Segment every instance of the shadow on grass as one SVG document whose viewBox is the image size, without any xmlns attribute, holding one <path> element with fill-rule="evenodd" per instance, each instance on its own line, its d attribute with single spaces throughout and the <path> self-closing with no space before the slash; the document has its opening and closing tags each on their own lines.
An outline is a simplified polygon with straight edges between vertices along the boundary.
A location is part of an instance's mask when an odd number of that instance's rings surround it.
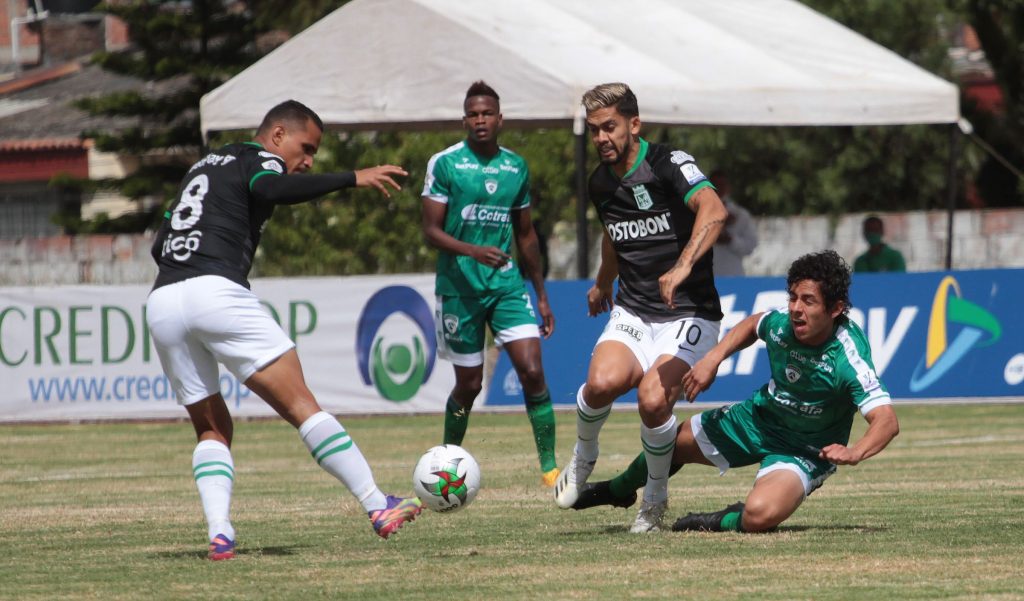
<svg viewBox="0 0 1024 601">
<path fill-rule="evenodd" d="M 243 556 L 250 556 L 254 557 L 267 556 L 291 556 L 296 554 L 298 549 L 310 546 L 308 545 L 291 545 L 287 546 L 269 546 L 254 548 L 248 548 L 240 547 L 235 550 L 236 557 Z M 200 550 L 176 551 L 166 551 L 153 554 L 154 558 L 165 559 L 186 559 L 190 558 L 207 559 L 207 549 L 198 549 Z"/>
<path fill-rule="evenodd" d="M 876 533 L 887 532 L 891 529 L 884 527 L 875 527 L 852 525 L 811 526 L 802 525 L 800 526 L 780 526 L 774 530 L 778 532 L 793 532 L 816 531 L 850 531 L 866 533 Z"/>
</svg>

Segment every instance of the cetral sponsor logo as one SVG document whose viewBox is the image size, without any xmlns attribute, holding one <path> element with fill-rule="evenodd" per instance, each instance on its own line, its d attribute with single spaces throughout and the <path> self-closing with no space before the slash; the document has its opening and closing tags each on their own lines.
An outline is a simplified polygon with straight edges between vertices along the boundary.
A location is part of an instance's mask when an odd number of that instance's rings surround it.
<svg viewBox="0 0 1024 601">
<path fill-rule="evenodd" d="M 653 206 L 653 201 L 648 191 L 644 185 L 640 184 L 632 187 L 633 194 L 638 208 L 642 210 L 646 210 Z"/>
<path fill-rule="evenodd" d="M 487 179 L 484 183 L 485 189 L 489 194 L 493 194 L 497 191 L 498 187 L 498 181 L 493 179 Z"/>
<path fill-rule="evenodd" d="M 486 166 L 481 169 L 481 173 L 492 175 L 500 173 L 499 167 Z"/>
<path fill-rule="evenodd" d="M 612 241 L 633 240 L 659 234 L 671 230 L 668 212 L 647 218 L 607 224 L 606 228 Z"/>
<path fill-rule="evenodd" d="M 481 222 L 486 225 L 491 224 L 501 225 L 500 224 L 510 223 L 510 214 L 508 208 L 496 206 L 471 204 L 463 208 L 461 212 L 461 216 L 464 222 Z"/>
<path fill-rule="evenodd" d="M 929 322 L 925 356 L 921 358 L 911 377 L 909 387 L 912 392 L 919 392 L 928 388 L 941 378 L 971 350 L 993 344 L 1001 338 L 1001 325 L 992 314 L 975 304 L 963 299 L 959 284 L 953 276 L 946 276 L 941 280 L 934 297 Z M 950 343 L 949 338 L 951 325 L 962 326 Z"/>
<path fill-rule="evenodd" d="M 791 364 L 788 364 L 785 369 L 785 375 L 787 379 L 790 383 L 794 383 L 799 380 L 802 375 L 801 370 L 797 367 Z"/>
<path fill-rule="evenodd" d="M 695 160 L 693 156 L 683 151 L 679 150 L 671 151 L 670 159 L 672 163 L 681 165 L 687 162 L 692 162 Z"/>
<path fill-rule="evenodd" d="M 433 369 L 437 346 L 431 308 L 419 293 L 407 286 L 390 286 L 381 289 L 368 300 L 358 320 L 356 340 L 356 352 L 360 374 L 365 384 L 375 386 L 382 397 L 390 401 L 400 402 L 409 400 L 429 378 Z M 403 331 L 400 336 L 383 336 L 381 330 L 386 320 L 397 313 L 410 320 L 415 328 Z"/>
</svg>

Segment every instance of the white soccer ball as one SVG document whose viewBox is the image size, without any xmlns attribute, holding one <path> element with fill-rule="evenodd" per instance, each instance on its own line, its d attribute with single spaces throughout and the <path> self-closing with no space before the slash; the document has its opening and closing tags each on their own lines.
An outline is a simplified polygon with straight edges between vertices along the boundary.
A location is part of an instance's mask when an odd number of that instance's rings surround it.
<svg viewBox="0 0 1024 601">
<path fill-rule="evenodd" d="M 413 474 L 413 489 L 426 508 L 439 512 L 453 512 L 461 509 L 472 502 L 479 490 L 481 483 L 481 473 L 477 462 L 465 449 L 459 446 L 449 444 L 432 447 L 418 461 Z"/>
</svg>

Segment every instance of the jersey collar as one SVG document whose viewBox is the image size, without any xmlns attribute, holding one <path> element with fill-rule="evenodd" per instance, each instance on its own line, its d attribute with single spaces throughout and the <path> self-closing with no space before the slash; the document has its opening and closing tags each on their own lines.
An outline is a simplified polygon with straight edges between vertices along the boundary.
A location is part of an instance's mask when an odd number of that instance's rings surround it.
<svg viewBox="0 0 1024 601">
<path fill-rule="evenodd" d="M 623 181 L 628 178 L 637 170 L 641 163 L 645 160 L 648 149 L 648 142 L 640 136 L 639 141 L 640 146 L 636 160 L 631 168 L 626 172 L 622 178 Z"/>
</svg>

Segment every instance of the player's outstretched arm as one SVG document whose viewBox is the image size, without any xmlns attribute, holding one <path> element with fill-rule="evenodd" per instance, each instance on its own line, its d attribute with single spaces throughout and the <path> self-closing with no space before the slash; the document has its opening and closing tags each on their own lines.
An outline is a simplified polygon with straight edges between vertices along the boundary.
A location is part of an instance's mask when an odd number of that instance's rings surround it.
<svg viewBox="0 0 1024 601">
<path fill-rule="evenodd" d="M 832 444 L 823 448 L 819 457 L 837 465 L 854 465 L 879 453 L 899 434 L 899 422 L 892 404 L 877 406 L 868 413 L 865 418 L 869 425 L 864 435 L 852 447 L 839 444 Z"/>
<path fill-rule="evenodd" d="M 757 326 L 763 313 L 758 313 L 747 317 L 731 329 L 718 344 L 714 347 L 687 372 L 683 379 L 683 394 L 687 401 L 693 402 L 699 393 L 709 388 L 715 379 L 720 363 L 737 351 L 747 347 L 754 343 L 757 338 Z"/>
<path fill-rule="evenodd" d="M 380 165 L 375 167 L 362 169 L 355 171 L 355 185 L 358 187 L 372 187 L 377 189 L 386 197 L 390 197 L 389 186 L 397 191 L 401 191 L 401 186 L 396 182 L 394 178 L 407 176 L 409 174 L 405 170 L 398 166 L 392 165 Z"/>
<path fill-rule="evenodd" d="M 617 258 L 614 247 L 606 231 L 602 239 L 601 260 L 594 286 L 590 288 L 587 294 L 588 315 L 592 317 L 611 309 L 614 305 L 614 282 L 618 275 Z"/>
<path fill-rule="evenodd" d="M 659 278 L 659 286 L 662 299 L 668 307 L 673 308 L 675 291 L 688 277 L 694 264 L 713 246 L 729 214 L 716 192 L 711 187 L 705 187 L 695 193 L 688 206 L 697 213 L 690 239 L 684 247 L 674 266 Z"/>
<path fill-rule="evenodd" d="M 468 256 L 481 263 L 496 268 L 502 266 L 512 258 L 498 247 L 488 246 L 480 246 L 461 241 L 444 231 L 444 226 L 447 204 L 436 201 L 427 196 L 422 196 L 422 220 L 421 225 L 425 240 L 430 246 L 452 254 Z"/>
<path fill-rule="evenodd" d="M 401 189 L 393 177 L 408 175 L 401 167 L 386 165 L 369 169 L 352 172 L 317 174 L 290 174 L 259 177 L 253 182 L 251 190 L 255 199 L 260 202 L 279 205 L 291 205 L 313 200 L 335 191 L 356 186 L 364 187 L 373 185 L 388 195 L 385 183 L 397 189 Z"/>
</svg>

